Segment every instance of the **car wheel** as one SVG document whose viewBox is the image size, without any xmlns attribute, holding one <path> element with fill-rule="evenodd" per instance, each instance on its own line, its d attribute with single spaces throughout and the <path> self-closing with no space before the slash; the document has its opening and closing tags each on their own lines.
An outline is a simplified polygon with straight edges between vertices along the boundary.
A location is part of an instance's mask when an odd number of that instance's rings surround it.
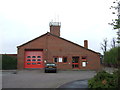
<svg viewBox="0 0 120 90">
<path fill-rule="evenodd" d="M 53 72 L 56 73 L 56 70 Z"/>
</svg>

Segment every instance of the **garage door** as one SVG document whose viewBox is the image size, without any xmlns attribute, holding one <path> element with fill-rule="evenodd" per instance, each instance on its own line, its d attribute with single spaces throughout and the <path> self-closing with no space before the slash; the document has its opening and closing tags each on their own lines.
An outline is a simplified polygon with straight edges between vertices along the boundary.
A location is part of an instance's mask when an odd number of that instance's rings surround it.
<svg viewBox="0 0 120 90">
<path fill-rule="evenodd" d="M 43 57 L 43 52 L 41 51 L 25 51 L 25 59 L 24 68 L 44 68 Z"/>
</svg>

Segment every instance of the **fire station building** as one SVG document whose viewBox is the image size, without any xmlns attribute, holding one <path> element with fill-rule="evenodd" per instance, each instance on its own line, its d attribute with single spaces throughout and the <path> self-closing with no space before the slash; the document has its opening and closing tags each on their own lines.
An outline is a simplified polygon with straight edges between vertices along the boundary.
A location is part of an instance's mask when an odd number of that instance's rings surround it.
<svg viewBox="0 0 120 90">
<path fill-rule="evenodd" d="M 84 47 L 82 46 L 65 39 L 61 37 L 60 36 L 60 31 L 61 23 L 59 22 L 50 22 L 50 32 L 48 32 L 36 38 L 21 45 L 17 47 L 18 49 L 18 53 L 17 58 L 18 56 L 18 62 L 17 67 L 19 70 L 26 69 L 32 69 L 34 68 L 41 69 L 45 67 L 45 63 L 54 63 L 56 64 L 58 69 L 63 70 L 72 70 L 76 69 L 81 70 L 95 70 L 100 69 L 100 53 L 96 52 L 92 50 L 88 49 L 88 41 L 86 40 L 84 40 Z"/>
</svg>

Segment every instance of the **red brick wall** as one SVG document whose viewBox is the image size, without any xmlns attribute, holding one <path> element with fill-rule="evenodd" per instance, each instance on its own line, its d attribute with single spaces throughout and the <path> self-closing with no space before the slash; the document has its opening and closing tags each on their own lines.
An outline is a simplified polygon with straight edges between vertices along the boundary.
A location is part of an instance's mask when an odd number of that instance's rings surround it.
<svg viewBox="0 0 120 90">
<path fill-rule="evenodd" d="M 71 69 L 72 67 L 71 68 L 72 64 L 72 56 L 77 56 L 81 57 L 79 59 L 80 69 L 99 69 L 100 67 L 100 56 L 97 54 L 87 50 L 83 48 L 80 48 L 80 47 L 68 42 L 66 42 L 66 41 L 59 38 L 55 37 L 51 35 L 50 37 L 49 35 L 48 46 L 48 51 L 49 49 L 48 54 L 49 61 L 53 62 L 51 61 L 53 61 L 53 56 L 61 56 L 59 57 L 67 56 L 68 58 L 68 63 L 66 64 L 61 64 L 61 62 L 59 63 L 58 61 L 57 65 L 58 63 L 58 68 L 67 69 Z M 82 67 L 81 65 L 81 61 L 82 63 L 81 58 L 83 56 L 87 56 L 87 60 L 88 62 L 87 67 Z"/>
<path fill-rule="evenodd" d="M 34 49 L 39 48 L 39 49 L 43 49 L 43 54 L 44 54 L 43 58 L 49 62 L 53 62 L 53 56 L 55 56 L 62 57 L 67 56 L 68 62 L 64 64 L 62 63 L 64 62 L 57 62 L 56 65 L 57 63 L 57 68 L 60 69 L 64 70 L 67 69 L 72 69 L 72 56 L 77 56 L 81 57 L 79 58 L 80 69 L 100 69 L 100 56 L 98 54 L 85 49 L 85 48 L 80 47 L 72 43 L 68 42 L 64 40 L 54 36 L 48 33 L 48 34 L 29 43 L 24 45 L 21 47 L 19 47 L 18 52 L 18 69 L 23 69 L 24 67 L 24 51 L 25 53 L 24 49 L 30 49 L 30 48 Z M 88 63 L 86 67 L 82 67 L 81 64 L 81 58 L 83 56 L 87 56 L 87 59 Z"/>
<path fill-rule="evenodd" d="M 43 49 L 43 55 L 44 53 L 43 58 L 46 59 L 45 55 L 46 57 L 45 49 L 47 44 L 46 39 L 48 38 L 44 37 L 40 37 L 42 38 L 39 38 L 35 40 L 34 40 L 31 42 L 22 46 L 23 47 L 18 47 L 18 66 L 17 64 L 18 69 L 23 69 L 24 67 L 24 61 L 25 49 Z"/>
<path fill-rule="evenodd" d="M 50 26 L 50 33 L 51 33 L 55 35 L 60 36 L 60 26 Z"/>
</svg>

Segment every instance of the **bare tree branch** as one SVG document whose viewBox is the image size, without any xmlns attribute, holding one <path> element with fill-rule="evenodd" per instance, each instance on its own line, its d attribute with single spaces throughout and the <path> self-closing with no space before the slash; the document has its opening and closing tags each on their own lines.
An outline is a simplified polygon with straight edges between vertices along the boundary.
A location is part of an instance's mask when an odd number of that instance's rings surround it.
<svg viewBox="0 0 120 90">
<path fill-rule="evenodd" d="M 111 42 L 111 47 L 114 48 L 116 47 L 116 41 L 114 37 Z"/>
<path fill-rule="evenodd" d="M 106 37 L 103 41 L 103 43 L 101 43 L 101 48 L 103 51 L 104 54 L 107 50 L 107 48 L 108 44 L 107 46 L 108 41 Z"/>
</svg>

